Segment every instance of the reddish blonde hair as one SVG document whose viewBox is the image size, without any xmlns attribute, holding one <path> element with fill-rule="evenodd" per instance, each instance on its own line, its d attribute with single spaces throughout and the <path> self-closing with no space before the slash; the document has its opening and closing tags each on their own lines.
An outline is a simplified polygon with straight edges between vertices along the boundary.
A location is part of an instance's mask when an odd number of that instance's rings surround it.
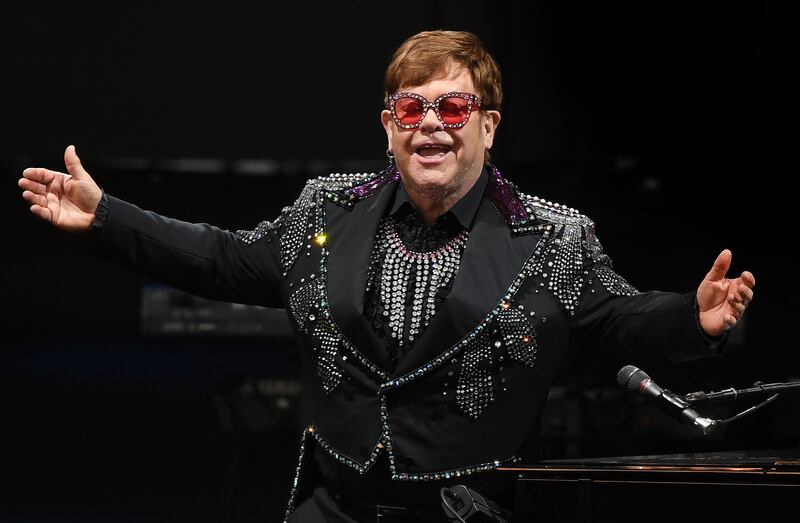
<svg viewBox="0 0 800 523">
<path fill-rule="evenodd" d="M 501 75 L 497 64 L 478 37 L 469 32 L 436 30 L 421 32 L 405 40 L 395 52 L 385 74 L 385 103 L 388 108 L 388 97 L 404 86 L 412 87 L 421 85 L 432 79 L 444 77 L 452 73 L 453 66 L 461 66 L 469 72 L 484 110 L 500 110 L 502 101 Z"/>
</svg>

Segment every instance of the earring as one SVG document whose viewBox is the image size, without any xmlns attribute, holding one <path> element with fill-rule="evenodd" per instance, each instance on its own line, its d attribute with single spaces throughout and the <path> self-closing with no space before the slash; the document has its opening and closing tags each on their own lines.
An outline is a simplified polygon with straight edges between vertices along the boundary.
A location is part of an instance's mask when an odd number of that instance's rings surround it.
<svg viewBox="0 0 800 523">
<path fill-rule="evenodd" d="M 386 151 L 386 155 L 388 159 L 388 162 L 390 167 L 394 165 L 395 161 L 395 157 L 391 149 L 389 147 Z"/>
</svg>

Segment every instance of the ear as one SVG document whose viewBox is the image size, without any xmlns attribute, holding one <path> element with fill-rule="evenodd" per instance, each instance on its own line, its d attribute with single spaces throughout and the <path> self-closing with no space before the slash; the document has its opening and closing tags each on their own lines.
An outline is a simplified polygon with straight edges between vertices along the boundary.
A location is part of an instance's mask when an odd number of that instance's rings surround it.
<svg viewBox="0 0 800 523">
<path fill-rule="evenodd" d="M 492 148 L 495 133 L 501 119 L 501 115 L 499 111 L 493 110 L 490 110 L 481 112 L 482 118 L 481 124 L 484 132 L 484 144 L 486 151 Z"/>
<path fill-rule="evenodd" d="M 387 138 L 388 148 L 391 149 L 393 135 L 395 131 L 392 120 L 391 112 L 388 110 L 383 110 L 381 113 L 381 122 L 387 134 Z"/>
</svg>

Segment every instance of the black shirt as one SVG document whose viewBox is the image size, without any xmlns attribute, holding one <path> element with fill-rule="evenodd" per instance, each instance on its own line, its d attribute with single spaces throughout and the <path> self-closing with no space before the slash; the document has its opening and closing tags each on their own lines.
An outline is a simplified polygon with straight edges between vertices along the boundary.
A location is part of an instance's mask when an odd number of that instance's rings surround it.
<svg viewBox="0 0 800 523">
<path fill-rule="evenodd" d="M 450 209 L 429 226 L 424 223 L 418 211 L 414 208 L 402 183 L 398 184 L 393 203 L 389 208 L 385 219 L 393 220 L 395 228 L 406 249 L 416 252 L 431 252 L 441 248 L 466 229 L 470 231 L 488 183 L 488 173 L 485 168 L 473 187 Z M 405 340 L 402 346 L 390 334 L 380 297 L 380 285 L 374 285 L 366 290 L 364 300 L 364 314 L 378 335 L 388 356 L 389 370 L 393 370 L 408 352 L 413 349 L 414 341 Z M 453 279 L 437 291 L 433 309 L 438 311 L 451 290 Z M 413 286 L 408 286 L 406 293 L 405 306 L 407 310 L 405 317 L 407 333 L 411 319 L 410 309 L 413 301 Z M 379 282 L 383 266 L 383 257 L 377 257 L 372 261 L 373 265 L 372 269 L 376 275 L 375 280 Z M 425 324 L 416 337 L 423 335 Z M 375 238 L 375 244 L 379 244 L 379 238 Z"/>
</svg>

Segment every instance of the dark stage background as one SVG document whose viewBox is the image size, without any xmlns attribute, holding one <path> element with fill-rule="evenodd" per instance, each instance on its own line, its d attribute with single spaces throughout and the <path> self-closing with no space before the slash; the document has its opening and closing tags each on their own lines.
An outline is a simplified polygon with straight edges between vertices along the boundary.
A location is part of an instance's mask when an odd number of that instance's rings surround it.
<svg viewBox="0 0 800 523">
<path fill-rule="evenodd" d="M 800 377 L 792 333 L 797 323 L 792 178 L 797 175 L 797 85 L 789 78 L 798 61 L 791 45 L 798 21 L 788 1 L 707 2 L 439 2 L 264 3 L 248 7 L 214 3 L 179 6 L 165 1 L 86 7 L 74 2 L 2 8 L 2 117 L 0 155 L 4 184 L 0 214 L 12 240 L 2 253 L 2 347 L 0 357 L 0 521 L 278 521 L 282 514 L 304 421 L 294 349 L 283 313 L 197 301 L 85 256 L 75 239 L 54 231 L 30 215 L 15 184 L 22 168 L 33 164 L 62 169 L 63 147 L 75 143 L 85 166 L 109 193 L 171 216 L 235 229 L 250 228 L 292 202 L 307 178 L 336 171 L 374 171 L 384 167 L 385 136 L 379 122 L 383 71 L 396 45 L 420 29 L 471 29 L 485 41 L 503 69 L 507 102 L 492 157 L 503 173 L 527 191 L 577 208 L 596 219 L 599 235 L 618 270 L 640 289 L 693 290 L 723 247 L 734 250 L 733 272 L 749 269 L 758 277 L 757 296 L 726 357 L 668 368 L 636 361 L 661 384 L 679 392 L 749 386 L 755 381 L 786 381 Z M 545 458 L 796 447 L 800 433 L 796 394 L 706 439 L 619 390 L 613 379 L 621 362 L 606 362 L 587 375 L 566 376 L 554 391 L 543 424 Z"/>
</svg>

